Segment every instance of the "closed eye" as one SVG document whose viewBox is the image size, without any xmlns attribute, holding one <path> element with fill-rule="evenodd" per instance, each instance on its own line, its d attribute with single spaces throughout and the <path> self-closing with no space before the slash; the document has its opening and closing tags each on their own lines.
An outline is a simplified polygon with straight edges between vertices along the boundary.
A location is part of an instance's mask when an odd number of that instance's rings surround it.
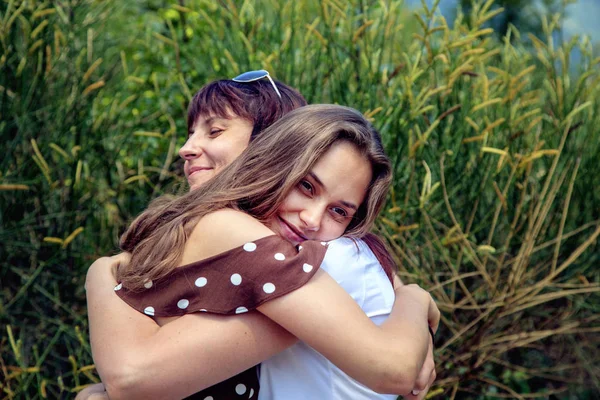
<svg viewBox="0 0 600 400">
<path fill-rule="evenodd" d="M 223 129 L 217 128 L 212 128 L 209 133 L 210 136 L 216 136 L 220 135 L 223 131 Z"/>
</svg>

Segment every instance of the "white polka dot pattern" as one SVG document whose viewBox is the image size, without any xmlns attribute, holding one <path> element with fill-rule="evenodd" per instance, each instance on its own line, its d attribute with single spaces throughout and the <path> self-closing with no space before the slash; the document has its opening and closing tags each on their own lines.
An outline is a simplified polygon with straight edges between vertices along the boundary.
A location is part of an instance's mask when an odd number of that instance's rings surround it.
<svg viewBox="0 0 600 400">
<path fill-rule="evenodd" d="M 180 299 L 177 304 L 178 308 L 182 309 L 186 309 L 189 305 L 189 300 L 185 299 Z"/>
<path fill-rule="evenodd" d="M 256 250 L 257 246 L 255 243 L 251 242 L 244 244 L 243 249 L 247 252 L 252 252 Z"/>
<path fill-rule="evenodd" d="M 268 294 L 270 294 L 274 292 L 275 290 L 275 285 L 272 283 L 267 283 L 263 285 L 263 291 Z"/>
<path fill-rule="evenodd" d="M 199 277 L 195 282 L 195 286 L 200 287 L 204 287 L 207 283 L 207 278 L 203 277 Z"/>
<path fill-rule="evenodd" d="M 141 282 L 145 287 L 151 289 L 133 292 L 124 285 L 114 287 L 115 293 L 141 312 L 154 318 L 158 316 L 175 316 L 193 312 L 209 312 L 219 314 L 243 314 L 255 309 L 258 305 L 282 295 L 307 282 L 318 269 L 329 243 L 317 241 L 308 241 L 294 245 L 274 235 L 246 243 L 232 250 L 207 259 L 194 262 L 175 270 L 173 275 L 164 280 Z M 208 389 L 199 393 L 196 397 L 206 400 L 221 400 L 225 398 L 243 398 L 255 400 L 258 396 L 255 372 L 253 379 L 244 376 L 230 378 L 225 387 L 225 391 Z"/>
<path fill-rule="evenodd" d="M 243 384 L 238 384 L 237 386 L 236 384 L 235 390 L 238 395 L 243 395 L 246 391 L 247 390 L 245 385 Z"/>
<path fill-rule="evenodd" d="M 144 309 L 144 313 L 150 316 L 154 316 L 155 315 L 155 311 L 154 307 L 150 306 L 149 306 Z"/>
<path fill-rule="evenodd" d="M 231 275 L 231 276 L 230 280 L 232 284 L 238 286 L 241 284 L 242 280 L 242 279 L 241 275 L 236 273 L 236 274 Z"/>
</svg>

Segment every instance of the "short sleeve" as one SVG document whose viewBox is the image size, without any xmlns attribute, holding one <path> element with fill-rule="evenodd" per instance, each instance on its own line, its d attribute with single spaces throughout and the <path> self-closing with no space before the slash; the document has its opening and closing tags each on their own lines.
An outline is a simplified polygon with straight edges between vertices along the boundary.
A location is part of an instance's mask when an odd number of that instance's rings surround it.
<svg viewBox="0 0 600 400">
<path fill-rule="evenodd" d="M 158 282 L 146 282 L 144 291 L 136 292 L 127 289 L 120 284 L 115 287 L 115 292 L 132 307 L 150 316 L 163 317 L 176 316 L 197 312 L 208 312 L 220 314 L 239 314 L 253 310 L 265 302 L 286 294 L 300 287 L 310 280 L 319 268 L 327 250 L 326 242 L 306 241 L 296 247 L 278 236 L 273 235 L 247 243 L 242 246 L 203 260 L 177 268 L 164 279 Z"/>
<path fill-rule="evenodd" d="M 354 299 L 369 317 L 389 314 L 394 304 L 395 295 L 392 285 L 383 268 L 367 244 L 360 239 L 340 238 L 330 242 L 321 267 L 325 271 Z"/>
</svg>

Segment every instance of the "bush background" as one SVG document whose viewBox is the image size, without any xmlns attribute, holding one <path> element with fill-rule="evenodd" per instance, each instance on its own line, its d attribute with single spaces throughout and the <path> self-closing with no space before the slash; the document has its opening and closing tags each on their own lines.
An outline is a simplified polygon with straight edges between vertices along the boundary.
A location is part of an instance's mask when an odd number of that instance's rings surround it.
<svg viewBox="0 0 600 400">
<path fill-rule="evenodd" d="M 430 392 L 431 398 L 536 398 L 591 399 L 600 395 L 599 312 L 600 211 L 599 136 L 600 53 L 586 37 L 562 41 L 559 14 L 541 15 L 534 36 L 507 23 L 505 35 L 494 22 L 504 11 L 492 1 L 470 3 L 451 23 L 434 10 L 438 1 L 411 11 L 400 1 L 327 0 L 183 1 L 3 0 L 0 4 L 0 131 L 5 152 L 0 161 L 0 387 L 4 398 L 69 398 L 85 385 L 98 381 L 89 349 L 83 283 L 87 267 L 99 256 L 115 253 L 118 236 L 126 223 L 158 195 L 185 190 L 177 150 L 184 140 L 186 106 L 192 94 L 207 81 L 261 68 L 269 69 L 275 77 L 299 89 L 311 103 L 332 101 L 362 110 L 381 132 L 394 163 L 395 181 L 388 205 L 376 229 L 389 241 L 404 281 L 421 283 L 432 292 L 444 314 L 437 341 L 438 380 Z"/>
</svg>

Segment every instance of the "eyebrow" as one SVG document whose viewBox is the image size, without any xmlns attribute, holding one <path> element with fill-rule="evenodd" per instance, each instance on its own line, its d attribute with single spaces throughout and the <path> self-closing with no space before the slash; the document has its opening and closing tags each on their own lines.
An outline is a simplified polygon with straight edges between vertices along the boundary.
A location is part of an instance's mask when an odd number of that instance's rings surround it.
<svg viewBox="0 0 600 400">
<path fill-rule="evenodd" d="M 311 177 L 316 181 L 316 183 L 324 189 L 326 189 L 326 187 L 316 174 L 311 171 L 307 174 Z M 339 202 L 346 207 L 355 210 L 353 211 L 357 211 L 358 207 L 354 204 L 343 200 Z"/>
<path fill-rule="evenodd" d="M 206 119 L 205 118 L 205 123 L 208 125 L 212 124 L 214 122 L 221 122 L 229 120 L 226 118 L 218 117 L 214 116 L 216 117 L 210 117 Z"/>
</svg>

